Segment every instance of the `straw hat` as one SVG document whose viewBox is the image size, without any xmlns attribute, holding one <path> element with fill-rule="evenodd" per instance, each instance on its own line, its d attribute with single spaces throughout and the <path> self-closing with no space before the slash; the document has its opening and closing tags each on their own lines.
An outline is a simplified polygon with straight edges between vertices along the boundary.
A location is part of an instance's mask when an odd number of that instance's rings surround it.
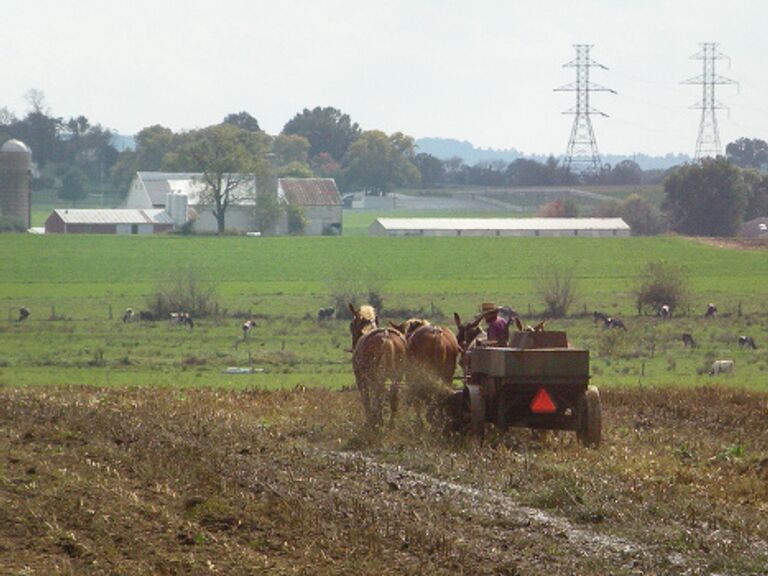
<svg viewBox="0 0 768 576">
<path fill-rule="evenodd" d="M 491 313 L 498 312 L 498 308 L 494 302 L 483 302 L 481 306 L 481 312 L 484 316 Z"/>
</svg>

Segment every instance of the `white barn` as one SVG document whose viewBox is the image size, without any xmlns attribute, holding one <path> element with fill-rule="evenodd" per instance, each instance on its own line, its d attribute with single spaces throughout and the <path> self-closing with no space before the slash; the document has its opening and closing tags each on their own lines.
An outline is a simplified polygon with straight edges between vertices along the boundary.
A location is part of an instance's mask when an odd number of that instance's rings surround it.
<svg viewBox="0 0 768 576">
<path fill-rule="evenodd" d="M 135 209 L 166 208 L 169 195 L 186 196 L 188 208 L 184 220 L 195 219 L 195 231 L 205 233 L 217 233 L 217 223 L 210 206 L 202 203 L 201 195 L 205 188 L 202 178 L 202 173 L 137 172 L 131 185 L 126 200 L 125 207 Z M 255 178 L 246 178 L 234 191 L 238 199 L 226 211 L 226 230 L 245 232 L 257 230 L 254 211 L 256 188 Z"/>
<path fill-rule="evenodd" d="M 442 237 L 459 236 L 490 236 L 513 237 L 531 236 L 554 237 L 625 237 L 630 235 L 631 229 L 622 218 L 378 218 L 369 227 L 369 236 L 429 236 Z"/>
</svg>

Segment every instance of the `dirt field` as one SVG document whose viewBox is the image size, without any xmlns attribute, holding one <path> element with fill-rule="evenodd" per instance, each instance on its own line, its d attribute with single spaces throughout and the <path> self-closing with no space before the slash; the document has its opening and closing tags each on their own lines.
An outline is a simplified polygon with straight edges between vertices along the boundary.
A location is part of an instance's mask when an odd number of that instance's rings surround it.
<svg viewBox="0 0 768 576">
<path fill-rule="evenodd" d="M 599 450 L 581 448 L 571 433 L 539 435 L 517 429 L 502 437 L 490 431 L 485 445 L 435 436 L 406 410 L 394 431 L 372 437 L 362 426 L 357 392 L 298 389 L 290 392 L 68 388 L 0 389 L 0 574 L 645 574 L 768 574 L 768 395 L 713 387 L 690 390 L 603 390 L 604 442 Z"/>
</svg>

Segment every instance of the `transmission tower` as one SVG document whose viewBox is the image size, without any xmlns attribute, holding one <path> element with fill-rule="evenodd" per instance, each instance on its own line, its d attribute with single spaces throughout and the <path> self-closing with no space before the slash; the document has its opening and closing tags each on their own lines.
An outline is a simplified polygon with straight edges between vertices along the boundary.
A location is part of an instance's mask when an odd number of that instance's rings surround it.
<svg viewBox="0 0 768 576">
<path fill-rule="evenodd" d="M 721 155 L 721 146 L 718 125 L 715 110 L 727 107 L 715 100 L 715 86 L 719 84 L 736 84 L 737 82 L 716 74 L 715 69 L 716 61 L 728 58 L 717 50 L 718 43 L 703 43 L 701 51 L 690 58 L 703 60 L 703 73 L 682 83 L 687 84 L 702 85 L 702 98 L 700 103 L 694 104 L 692 108 L 702 110 L 694 159 L 699 160 L 704 157 Z"/>
<path fill-rule="evenodd" d="M 607 115 L 595 109 L 590 106 L 590 93 L 599 91 L 617 93 L 613 90 L 590 82 L 590 68 L 595 67 L 607 70 L 606 67 L 592 60 L 589 55 L 592 45 L 584 44 L 573 45 L 577 54 L 575 59 L 563 65 L 563 67 L 576 67 L 576 82 L 555 89 L 555 91 L 576 91 L 576 106 L 563 113 L 575 115 L 564 163 L 565 168 L 569 170 L 574 167 L 580 172 L 587 171 L 599 172 L 602 165 L 591 121 L 590 115 L 597 114 L 607 117 Z"/>
</svg>

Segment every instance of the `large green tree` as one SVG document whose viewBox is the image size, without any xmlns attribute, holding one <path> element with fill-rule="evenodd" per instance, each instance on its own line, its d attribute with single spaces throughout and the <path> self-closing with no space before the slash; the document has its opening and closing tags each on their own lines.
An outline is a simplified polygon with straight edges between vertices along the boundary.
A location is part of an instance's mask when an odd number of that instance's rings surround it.
<svg viewBox="0 0 768 576">
<path fill-rule="evenodd" d="M 261 130 L 257 119 L 247 112 L 243 111 L 238 113 L 230 113 L 224 118 L 223 123 L 232 125 L 247 131 L 254 132 L 260 132 Z"/>
<path fill-rule="evenodd" d="M 348 115 L 333 107 L 317 107 L 311 110 L 305 109 L 286 123 L 282 131 L 283 134 L 294 134 L 305 137 L 310 142 L 310 156 L 313 158 L 322 153 L 328 153 L 336 162 L 341 162 L 350 146 L 359 137 L 361 131 L 357 123 L 353 123 Z"/>
<path fill-rule="evenodd" d="M 205 187 L 201 195 L 201 202 L 210 206 L 217 223 L 218 234 L 225 232 L 227 212 L 232 205 L 255 200 L 254 180 L 260 183 L 270 181 L 270 168 L 265 156 L 271 145 L 269 137 L 262 132 L 250 132 L 229 124 L 223 124 L 194 131 L 184 134 L 182 142 L 173 160 L 173 164 L 176 169 L 191 172 L 201 172 L 201 180 Z"/>
<path fill-rule="evenodd" d="M 671 172 L 664 184 L 666 196 L 661 207 L 668 213 L 672 229 L 683 234 L 709 236 L 732 236 L 737 233 L 743 218 L 746 201 L 747 190 L 740 169 L 723 157 L 705 158 L 700 163 L 684 165 Z"/>
<path fill-rule="evenodd" d="M 399 132 L 389 136 L 380 131 L 365 131 L 351 146 L 345 158 L 344 169 L 345 187 L 360 189 L 369 194 L 384 195 L 397 186 L 405 187 L 418 186 L 420 182 L 420 174 L 413 162 L 415 156 L 413 139 Z"/>
<path fill-rule="evenodd" d="M 763 168 L 768 162 L 768 143 L 760 139 L 753 139 L 742 137 L 726 145 L 726 154 L 727 158 L 737 165 L 743 168 Z"/>
<path fill-rule="evenodd" d="M 64 174 L 61 180 L 61 185 L 57 194 L 59 198 L 65 199 L 70 201 L 75 205 L 79 201 L 87 197 L 88 191 L 88 176 L 82 170 L 75 166 L 73 166 Z"/>
<path fill-rule="evenodd" d="M 134 150 L 126 150 L 121 153 L 111 171 L 113 182 L 124 195 L 126 193 L 137 171 L 161 171 L 169 169 L 169 165 L 173 160 L 173 155 L 180 144 L 181 139 L 168 128 L 158 125 L 154 125 L 143 129 L 135 137 L 136 146 Z"/>
</svg>

